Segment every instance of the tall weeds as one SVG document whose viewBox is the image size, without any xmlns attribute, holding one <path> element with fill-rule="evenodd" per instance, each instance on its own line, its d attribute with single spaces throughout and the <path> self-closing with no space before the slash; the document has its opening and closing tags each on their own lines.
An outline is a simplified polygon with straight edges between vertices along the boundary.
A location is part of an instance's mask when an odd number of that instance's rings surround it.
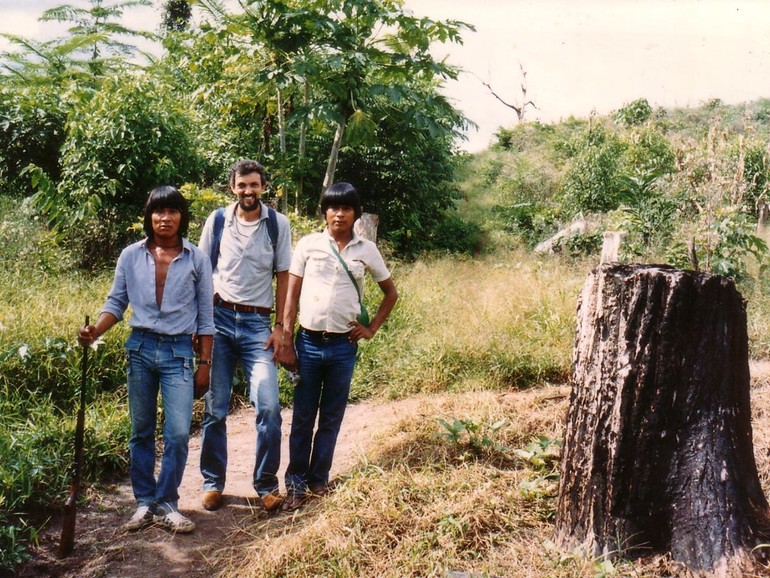
<svg viewBox="0 0 770 578">
<path fill-rule="evenodd" d="M 363 346 L 354 381 L 353 396 L 359 398 L 375 395 L 398 398 L 415 393 L 483 389 L 524 388 L 541 383 L 564 381 L 569 371 L 577 294 L 591 264 L 550 260 L 537 261 L 519 249 L 495 255 L 463 260 L 452 257 L 430 259 L 395 268 L 394 275 L 401 297 L 385 331 Z"/>
</svg>

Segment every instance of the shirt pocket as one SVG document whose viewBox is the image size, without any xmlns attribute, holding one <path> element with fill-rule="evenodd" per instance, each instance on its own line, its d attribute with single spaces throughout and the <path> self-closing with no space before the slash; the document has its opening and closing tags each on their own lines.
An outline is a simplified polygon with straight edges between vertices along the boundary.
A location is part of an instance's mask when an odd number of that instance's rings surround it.
<svg viewBox="0 0 770 578">
<path fill-rule="evenodd" d="M 356 260 L 351 261 L 346 261 L 348 268 L 354 277 L 358 282 L 362 282 L 365 276 L 366 268 L 363 262 Z"/>
<path fill-rule="evenodd" d="M 258 271 L 272 271 L 273 265 L 274 255 L 271 244 L 258 236 L 259 232 L 257 230 L 246 246 L 242 258 L 246 258 Z"/>
<path fill-rule="evenodd" d="M 178 280 L 178 284 L 175 289 L 174 293 L 176 304 L 186 307 L 190 307 L 194 305 L 196 300 L 197 284 L 198 282 L 192 273 Z"/>
<path fill-rule="evenodd" d="M 307 269 L 307 273 L 317 275 L 326 278 L 334 278 L 338 268 L 341 269 L 341 266 L 336 258 L 332 258 L 329 254 L 321 251 L 314 251 L 309 254 L 306 267 Z"/>
</svg>

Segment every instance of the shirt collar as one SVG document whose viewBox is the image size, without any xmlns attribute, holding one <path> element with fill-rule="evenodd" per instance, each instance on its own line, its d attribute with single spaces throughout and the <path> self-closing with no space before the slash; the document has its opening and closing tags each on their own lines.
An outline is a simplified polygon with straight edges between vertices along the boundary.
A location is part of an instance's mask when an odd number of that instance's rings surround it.
<svg viewBox="0 0 770 578">
<path fill-rule="evenodd" d="M 349 246 L 361 242 L 361 237 L 357 233 L 354 226 L 353 230 L 353 234 L 351 240 L 346 246 Z M 323 229 L 323 234 L 328 240 L 333 240 L 330 234 L 327 226 Z"/>
<path fill-rule="evenodd" d="M 182 238 L 182 246 L 184 251 L 191 251 L 192 243 L 186 238 Z M 148 250 L 147 245 L 149 238 L 145 237 L 144 239 L 140 241 L 140 245 L 146 250 Z"/>
</svg>

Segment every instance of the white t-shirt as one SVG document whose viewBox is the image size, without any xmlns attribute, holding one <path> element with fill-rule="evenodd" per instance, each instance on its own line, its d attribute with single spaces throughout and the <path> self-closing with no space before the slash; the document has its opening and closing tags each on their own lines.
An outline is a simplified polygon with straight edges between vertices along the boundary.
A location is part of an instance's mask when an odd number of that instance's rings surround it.
<svg viewBox="0 0 770 578">
<path fill-rule="evenodd" d="M 299 321 L 301 326 L 309 330 L 342 333 L 350 330 L 348 324 L 360 314 L 359 298 L 355 287 L 330 245 L 331 238 L 326 230 L 324 232 L 311 234 L 301 238 L 295 249 L 289 273 L 303 278 L 299 307 Z M 354 231 L 352 239 L 340 253 L 354 277 L 363 295 L 364 275 L 367 270 L 376 283 L 389 279 L 390 273 L 375 243 L 358 236 Z"/>
</svg>

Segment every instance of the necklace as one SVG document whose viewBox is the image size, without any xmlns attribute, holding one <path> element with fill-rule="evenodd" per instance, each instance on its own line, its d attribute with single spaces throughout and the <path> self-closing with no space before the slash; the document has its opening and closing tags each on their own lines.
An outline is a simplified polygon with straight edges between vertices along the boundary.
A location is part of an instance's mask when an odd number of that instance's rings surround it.
<svg viewBox="0 0 770 578">
<path fill-rule="evenodd" d="M 258 219 L 254 221 L 245 221 L 241 219 L 236 215 L 235 220 L 235 227 L 236 231 L 240 236 L 245 237 L 250 237 L 258 227 L 262 219 Z M 245 228 L 245 231 L 241 231 L 241 227 Z"/>
</svg>

